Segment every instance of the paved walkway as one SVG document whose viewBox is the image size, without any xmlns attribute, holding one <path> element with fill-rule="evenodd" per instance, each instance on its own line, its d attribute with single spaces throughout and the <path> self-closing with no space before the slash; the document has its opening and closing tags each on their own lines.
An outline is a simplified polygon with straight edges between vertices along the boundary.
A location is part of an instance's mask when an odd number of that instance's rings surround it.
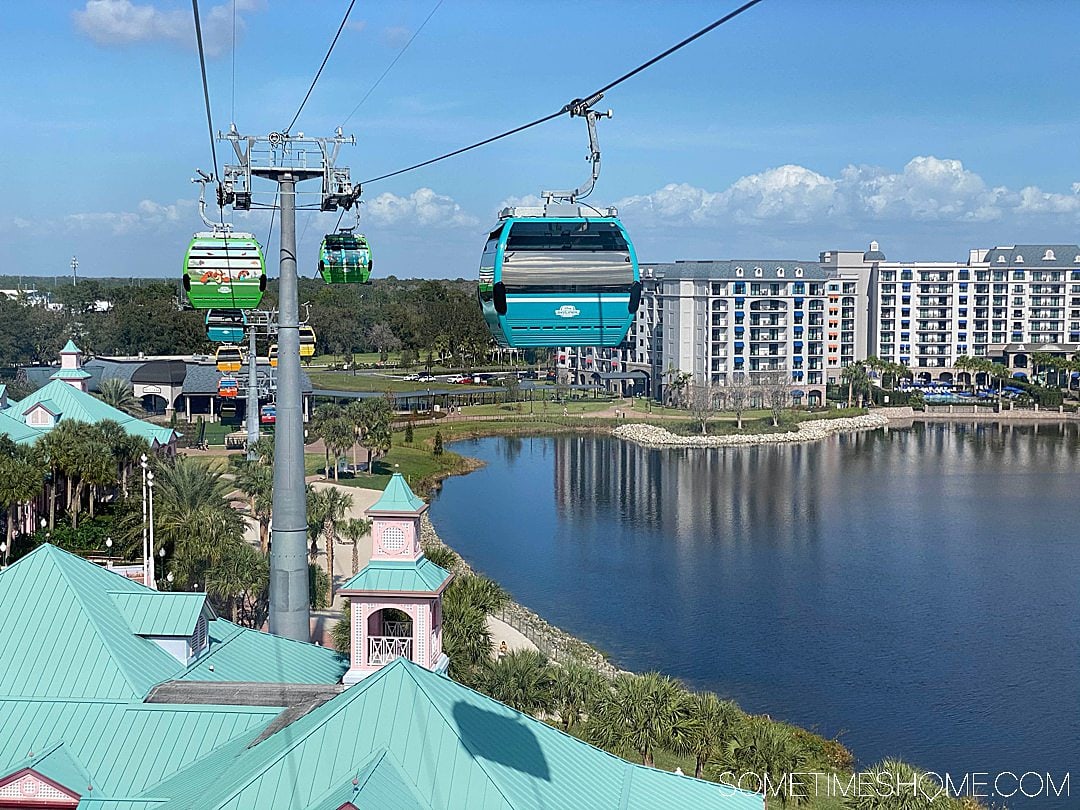
<svg viewBox="0 0 1080 810">
<path fill-rule="evenodd" d="M 487 616 L 487 625 L 492 637 L 493 650 L 498 650 L 501 643 L 506 642 L 508 651 L 527 649 L 528 650 L 538 650 L 535 644 L 510 625 L 492 616 Z"/>
</svg>

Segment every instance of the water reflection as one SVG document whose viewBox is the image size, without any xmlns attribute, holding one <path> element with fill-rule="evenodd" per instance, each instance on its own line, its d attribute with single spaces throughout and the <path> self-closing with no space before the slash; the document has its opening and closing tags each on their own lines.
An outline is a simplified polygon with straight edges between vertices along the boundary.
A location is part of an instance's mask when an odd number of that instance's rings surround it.
<svg viewBox="0 0 1080 810">
<path fill-rule="evenodd" d="M 489 439 L 456 446 L 488 462 L 485 470 L 449 481 L 432 511 L 436 526 L 448 542 L 542 615 L 597 644 L 630 669 L 663 669 L 695 685 L 734 696 L 752 711 L 768 712 L 842 737 L 864 761 L 897 754 L 938 770 L 1066 769 L 1080 761 L 1080 642 L 1076 577 L 1080 567 L 1076 478 L 1080 434 L 1076 425 L 915 424 L 910 427 L 839 436 L 814 445 L 706 450 L 650 450 L 606 437 L 568 436 L 551 439 Z"/>
</svg>

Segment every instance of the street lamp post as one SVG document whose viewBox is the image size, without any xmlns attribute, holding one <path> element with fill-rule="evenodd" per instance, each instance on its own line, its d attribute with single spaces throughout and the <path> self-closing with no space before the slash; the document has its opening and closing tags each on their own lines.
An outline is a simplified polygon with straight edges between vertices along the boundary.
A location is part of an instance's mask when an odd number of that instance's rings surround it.
<svg viewBox="0 0 1080 810">
<path fill-rule="evenodd" d="M 150 564 L 148 560 L 149 556 L 148 536 L 147 513 L 148 483 L 147 479 L 148 471 L 148 459 L 146 454 L 141 454 L 141 466 L 143 475 L 142 488 L 142 549 L 143 571 L 143 581 L 144 585 L 149 585 L 150 581 L 149 576 Z"/>
<path fill-rule="evenodd" d="M 147 528 L 148 534 L 148 580 L 145 584 L 154 589 L 157 590 L 154 551 L 154 526 L 153 503 L 154 477 L 153 472 L 149 471 L 146 477 L 147 481 L 148 501 L 148 524 Z M 164 549 L 162 548 L 161 553 L 164 557 Z"/>
</svg>

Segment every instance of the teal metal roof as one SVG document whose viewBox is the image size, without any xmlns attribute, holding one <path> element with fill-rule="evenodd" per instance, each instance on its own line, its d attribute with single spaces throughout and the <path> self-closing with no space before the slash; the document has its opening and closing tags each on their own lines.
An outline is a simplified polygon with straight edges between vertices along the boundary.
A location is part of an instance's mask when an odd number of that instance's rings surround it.
<svg viewBox="0 0 1080 810">
<path fill-rule="evenodd" d="M 372 506 L 367 509 L 367 513 L 378 512 L 416 512 L 426 507 L 424 501 L 412 492 L 403 476 L 399 473 L 395 473 L 391 478 L 382 495 Z"/>
<path fill-rule="evenodd" d="M 50 545 L 43 545 L 0 573 L 0 638 L 4 639 L 4 654 L 0 656 L 0 696 L 117 699 L 141 699 L 152 686 L 175 675 L 183 666 L 151 640 L 134 635 L 124 614 L 118 608 L 110 593 L 150 592 L 139 584 Z"/>
<path fill-rule="evenodd" d="M 279 712 L 278 708 L 140 703 L 151 685 L 178 677 L 199 680 L 329 683 L 339 679 L 347 666 L 343 655 L 216 620 L 210 622 L 211 650 L 188 669 L 132 630 L 134 626 L 169 627 L 152 598 L 190 620 L 195 602 L 152 592 L 112 572 L 48 545 L 41 547 L 0 574 L 0 635 L 6 646 L 0 661 L 0 772 L 11 773 L 33 755 L 63 783 L 85 780 L 95 788 L 79 805 L 100 810 L 334 810 L 350 800 L 358 807 L 493 810 L 594 807 L 643 810 L 689 807 L 722 810 L 763 810 L 761 795 L 723 790 L 712 784 L 631 764 L 401 658 L 254 744 Z"/>
<path fill-rule="evenodd" d="M 61 351 L 61 354 L 70 353 L 74 353 L 81 354 L 81 350 L 77 347 L 71 339 L 69 339 Z"/>
<path fill-rule="evenodd" d="M 487 810 L 598 807 L 626 810 L 666 810 L 675 806 L 721 810 L 764 810 L 761 794 L 721 790 L 717 785 L 629 763 L 403 659 L 399 659 L 252 747 L 232 745 L 142 795 L 146 799 L 167 799 L 162 810 L 329 810 L 335 800 L 346 796 L 353 779 L 357 779 L 357 806 Z"/>
<path fill-rule="evenodd" d="M 9 405 L 9 411 L 0 412 L 0 434 L 6 435 L 17 444 L 27 444 L 35 442 L 44 432 L 26 424 L 19 419 L 10 415 L 12 411 Z"/>
<path fill-rule="evenodd" d="M 141 436 L 152 442 L 156 441 L 160 444 L 167 444 L 174 436 L 174 429 L 154 425 L 137 419 L 126 413 L 111 406 L 88 393 L 80 390 L 58 379 L 54 379 L 20 402 L 18 409 L 9 408 L 6 413 L 19 419 L 40 402 L 46 405 L 52 413 L 62 413 L 64 419 L 94 424 L 104 420 L 111 420 L 119 423 L 128 434 Z"/>
<path fill-rule="evenodd" d="M 63 412 L 61 408 L 56 402 L 51 399 L 40 399 L 30 406 L 26 407 L 23 411 L 24 415 L 37 406 L 43 407 L 55 416 L 60 416 Z"/>
<path fill-rule="evenodd" d="M 242 682 L 267 682 L 321 684 L 339 683 L 348 668 L 348 658 L 335 650 L 300 642 L 237 626 L 223 619 L 215 619 L 208 624 L 209 651 L 201 656 L 184 672 L 176 676 L 176 680 Z"/>
<path fill-rule="evenodd" d="M 275 707 L 152 704 L 60 699 L 32 700 L 0 700 L 0 772 L 13 772 L 33 751 L 38 759 L 62 740 L 66 755 L 91 777 L 95 796 L 133 798 L 232 741 L 243 748 L 259 735 L 281 710 Z"/>
<path fill-rule="evenodd" d="M 452 574 L 422 556 L 414 562 L 408 561 L 395 561 L 373 560 L 343 586 L 341 590 L 352 591 L 381 592 L 436 592 Z"/>
<path fill-rule="evenodd" d="M 132 632 L 141 636 L 189 636 L 193 634 L 196 624 L 206 605 L 206 593 L 143 591 L 116 592 L 109 594 L 127 620 Z"/>
<path fill-rule="evenodd" d="M 28 753 L 27 757 L 20 761 L 12 763 L 0 769 L 0 780 L 28 768 L 77 794 L 86 793 L 87 785 L 93 784 L 93 778 L 74 757 L 64 743 L 58 742 L 48 746 L 41 750 Z"/>
<path fill-rule="evenodd" d="M 51 375 L 50 379 L 55 380 L 82 380 L 92 378 L 91 374 L 81 369 L 61 369 Z"/>
</svg>

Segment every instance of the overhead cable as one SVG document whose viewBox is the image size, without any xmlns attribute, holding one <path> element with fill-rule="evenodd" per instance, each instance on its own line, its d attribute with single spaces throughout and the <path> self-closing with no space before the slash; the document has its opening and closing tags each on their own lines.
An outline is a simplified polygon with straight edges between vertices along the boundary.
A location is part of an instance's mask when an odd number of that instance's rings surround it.
<svg viewBox="0 0 1080 810">
<path fill-rule="evenodd" d="M 326 54 L 321 63 L 303 99 L 292 120 L 287 127 L 284 128 L 283 132 L 288 133 L 298 120 L 320 77 L 348 20 L 356 0 L 350 0 L 349 5 Z"/>
<path fill-rule="evenodd" d="M 409 39 L 379 77 L 365 93 L 358 103 L 344 120 L 341 125 L 343 127 L 355 114 L 365 102 L 395 65 L 426 25 L 445 0 L 438 0 L 438 1 L 416 31 L 412 35 Z"/>
<path fill-rule="evenodd" d="M 547 122 L 567 113 L 580 114 L 580 110 L 586 109 L 599 96 L 643 71 L 720 26 L 737 17 L 763 0 L 750 0 L 746 3 L 620 77 L 594 92 L 571 101 L 558 111 L 528 123 L 470 145 L 409 166 L 404 168 L 362 181 L 361 186 L 383 180 L 439 162 L 502 139 Z"/>
<path fill-rule="evenodd" d="M 214 170 L 215 182 L 220 182 L 217 157 L 208 86 L 204 46 L 198 4 L 198 0 L 192 0 L 194 21 L 205 106 L 205 111 Z"/>
</svg>

